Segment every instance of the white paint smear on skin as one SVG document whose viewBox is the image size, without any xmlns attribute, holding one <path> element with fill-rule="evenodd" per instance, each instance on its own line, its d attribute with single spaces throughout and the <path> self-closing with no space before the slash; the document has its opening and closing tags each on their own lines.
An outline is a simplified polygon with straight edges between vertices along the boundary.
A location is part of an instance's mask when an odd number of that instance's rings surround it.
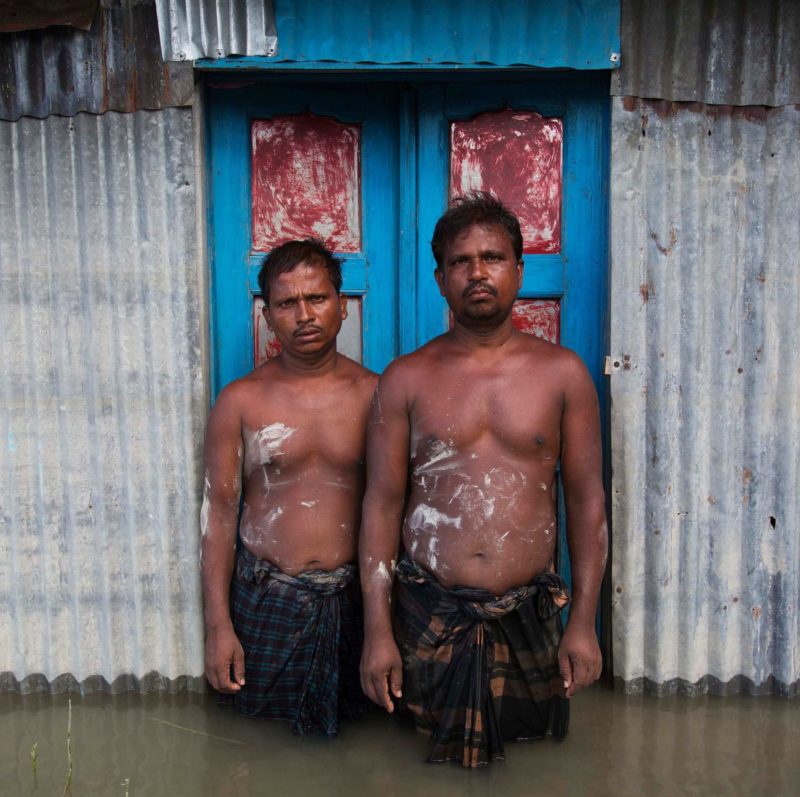
<svg viewBox="0 0 800 797">
<path fill-rule="evenodd" d="M 384 562 L 380 562 L 376 570 L 376 577 L 385 582 L 390 582 L 392 578 Z"/>
<path fill-rule="evenodd" d="M 408 522 L 409 528 L 415 531 L 435 531 L 444 524 L 455 528 L 460 529 L 462 525 L 462 518 L 449 516 L 441 512 L 435 508 L 421 503 L 416 506 Z"/>
<path fill-rule="evenodd" d="M 275 455 L 282 452 L 282 446 L 297 430 L 282 423 L 278 422 L 264 427 L 255 432 L 247 434 L 245 439 L 247 454 L 248 471 L 252 471 L 256 467 L 262 466 L 271 463 Z"/>
</svg>

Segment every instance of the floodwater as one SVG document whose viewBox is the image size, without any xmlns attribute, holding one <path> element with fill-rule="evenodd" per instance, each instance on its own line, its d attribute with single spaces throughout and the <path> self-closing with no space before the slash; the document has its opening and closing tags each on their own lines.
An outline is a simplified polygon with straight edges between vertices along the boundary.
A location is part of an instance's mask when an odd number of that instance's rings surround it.
<svg viewBox="0 0 800 797">
<path fill-rule="evenodd" d="M 632 697 L 597 686 L 573 698 L 571 732 L 562 744 L 549 739 L 506 745 L 506 761 L 473 772 L 452 764 L 425 764 L 427 742 L 407 726 L 378 711 L 358 722 L 345 725 L 337 739 L 294 737 L 286 724 L 244 719 L 229 708 L 218 707 L 212 697 L 198 694 L 72 698 L 70 739 L 73 770 L 70 792 L 73 796 L 155 797 L 269 795 L 288 797 L 439 795 L 495 797 L 576 795 L 649 797 L 657 795 L 800 795 L 800 701 L 744 697 L 668 698 Z M 67 777 L 68 697 L 0 695 L 0 795 L 62 795 Z M 36 773 L 30 754 L 36 744 Z"/>
</svg>

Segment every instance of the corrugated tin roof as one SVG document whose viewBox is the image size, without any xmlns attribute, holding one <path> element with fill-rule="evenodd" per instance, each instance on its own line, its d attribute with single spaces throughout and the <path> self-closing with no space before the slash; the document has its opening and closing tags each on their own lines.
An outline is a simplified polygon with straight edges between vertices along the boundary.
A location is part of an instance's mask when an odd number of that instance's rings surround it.
<svg viewBox="0 0 800 797">
<path fill-rule="evenodd" d="M 518 65 L 553 68 L 604 69 L 616 67 L 619 48 L 619 0 L 533 0 L 523 3 L 512 0 L 440 0 L 426 3 L 377 0 L 280 0 L 274 8 L 279 43 L 276 57 L 248 64 L 252 67 L 315 64 L 330 67 L 354 64 L 453 65 Z M 271 53 L 270 39 L 264 44 L 264 20 L 261 0 L 227 0 L 217 3 L 220 21 L 208 12 L 213 3 L 196 0 L 158 0 L 163 38 L 168 5 L 171 34 L 187 57 L 217 57 L 221 54 L 262 55 Z M 235 30 L 229 20 L 236 18 L 246 27 Z M 233 15 L 233 7 L 240 9 L 238 16 Z"/>
<path fill-rule="evenodd" d="M 23 4 L 17 0 L 0 0 L 0 32 L 13 32 L 59 25 L 72 26 L 88 30 L 98 5 L 98 0 L 27 0 Z"/>
<path fill-rule="evenodd" d="M 88 32 L 70 28 L 55 28 L 0 36 L 0 119 L 15 120 L 23 116 L 42 118 L 52 114 L 71 116 L 82 111 L 101 113 L 110 110 L 127 111 L 189 105 L 193 94 L 193 77 L 191 64 L 164 63 L 161 54 L 154 0 L 103 0 Z"/>
<path fill-rule="evenodd" d="M 612 590 L 614 671 L 628 689 L 797 693 L 800 671 L 800 475 L 797 442 L 800 438 L 800 360 L 797 354 L 797 320 L 800 316 L 800 215 L 796 209 L 800 189 L 800 109 L 795 107 L 735 109 L 616 98 L 612 103 L 610 348 L 620 366 L 611 375 L 613 550 Z"/>
<path fill-rule="evenodd" d="M 200 288 L 192 111 L 186 108 L 0 122 L 0 171 L 6 176 L 0 211 L 0 537 L 0 688 L 141 688 L 174 687 L 202 674 L 203 627 L 198 565 L 201 444 L 207 406 L 203 349 L 205 292 Z"/>
<path fill-rule="evenodd" d="M 156 0 L 163 57 L 167 60 L 195 60 L 201 58 L 220 58 L 231 54 L 252 55 L 274 55 L 277 45 L 275 19 L 272 0 Z"/>
<path fill-rule="evenodd" d="M 622 0 L 621 28 L 622 50 L 622 67 L 612 75 L 611 93 L 616 95 L 729 105 L 758 105 L 777 106 L 800 103 L 800 3 L 789 0 L 734 0 L 727 2 L 712 0 Z"/>
</svg>

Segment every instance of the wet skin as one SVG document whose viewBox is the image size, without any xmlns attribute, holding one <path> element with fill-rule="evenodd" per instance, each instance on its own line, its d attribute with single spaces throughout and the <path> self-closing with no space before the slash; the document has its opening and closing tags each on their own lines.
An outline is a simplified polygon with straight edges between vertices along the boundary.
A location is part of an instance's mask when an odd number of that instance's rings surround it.
<svg viewBox="0 0 800 797">
<path fill-rule="evenodd" d="M 577 356 L 566 349 L 512 330 L 510 312 L 522 281 L 522 264 L 516 260 L 509 237 L 500 227 L 473 225 L 449 244 L 436 279 L 454 315 L 454 329 L 393 363 L 381 377 L 370 419 L 368 438 L 368 482 L 360 547 L 365 605 L 366 640 L 362 665 L 362 687 L 374 701 L 392 711 L 389 690 L 398 695 L 402 680 L 401 661 L 391 633 L 388 586 L 369 575 L 370 569 L 396 561 L 400 531 L 407 555 L 427 569 L 445 586 L 482 587 L 496 595 L 530 582 L 535 575 L 551 567 L 555 543 L 556 498 L 555 467 L 561 459 L 573 573 L 573 604 L 560 655 L 567 696 L 599 677 L 600 655 L 592 625 L 606 554 L 606 528 L 601 473 L 598 404 L 590 376 Z"/>
<path fill-rule="evenodd" d="M 301 264 L 274 279 L 264 317 L 283 347 L 280 355 L 224 389 L 209 416 L 205 447 L 206 483 L 202 518 L 202 570 L 206 621 L 206 675 L 214 688 L 224 692 L 238 692 L 244 681 L 243 653 L 231 623 L 228 595 L 233 567 L 240 496 L 244 499 L 239 531 L 244 547 L 292 576 L 311 569 L 330 570 L 355 560 L 364 484 L 365 427 L 377 376 L 336 352 L 336 338 L 346 313 L 343 297 L 338 297 L 324 267 L 313 264 Z"/>
</svg>

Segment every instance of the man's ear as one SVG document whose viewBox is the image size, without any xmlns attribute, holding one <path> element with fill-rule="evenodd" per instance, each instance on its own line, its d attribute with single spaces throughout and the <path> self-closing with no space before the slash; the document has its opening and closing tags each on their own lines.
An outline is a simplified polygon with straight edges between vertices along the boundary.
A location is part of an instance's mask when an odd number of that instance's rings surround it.
<svg viewBox="0 0 800 797">
<path fill-rule="evenodd" d="M 270 331 L 274 331 L 271 322 L 270 317 L 269 308 L 267 303 L 265 303 L 262 308 L 262 314 L 264 318 L 268 328 Z"/>
<path fill-rule="evenodd" d="M 444 282 L 444 272 L 438 265 L 434 270 L 434 276 L 441 295 L 445 297 Z"/>
<path fill-rule="evenodd" d="M 341 313 L 341 318 L 343 322 L 348 316 L 347 301 L 347 296 L 343 294 L 339 294 L 339 298 Z"/>
<path fill-rule="evenodd" d="M 517 262 L 518 280 L 518 290 L 521 290 L 523 281 L 524 269 L 524 263 L 522 259 Z"/>
</svg>

